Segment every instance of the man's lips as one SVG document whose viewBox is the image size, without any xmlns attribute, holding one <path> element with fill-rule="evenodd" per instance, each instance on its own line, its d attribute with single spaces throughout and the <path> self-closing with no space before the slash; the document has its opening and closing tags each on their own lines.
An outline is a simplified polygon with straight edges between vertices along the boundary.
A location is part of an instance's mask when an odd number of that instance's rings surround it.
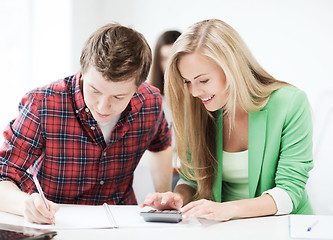
<svg viewBox="0 0 333 240">
<path fill-rule="evenodd" d="M 99 117 L 103 117 L 104 118 L 110 116 L 110 114 L 102 114 L 98 112 L 96 112 Z"/>
</svg>

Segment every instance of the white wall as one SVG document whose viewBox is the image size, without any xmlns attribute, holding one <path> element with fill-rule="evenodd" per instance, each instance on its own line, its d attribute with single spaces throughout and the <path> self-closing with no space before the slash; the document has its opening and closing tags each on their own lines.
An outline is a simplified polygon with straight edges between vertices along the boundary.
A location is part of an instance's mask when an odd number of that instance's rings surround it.
<svg viewBox="0 0 333 240">
<path fill-rule="evenodd" d="M 75 23 L 82 21 L 76 32 L 76 39 L 80 39 L 73 55 L 79 56 L 79 47 L 90 34 L 90 30 L 108 22 L 115 21 L 128 26 L 132 26 L 144 34 L 152 47 L 160 33 L 168 29 L 177 29 L 182 31 L 194 22 L 208 18 L 219 18 L 227 22 L 239 32 L 255 56 L 265 69 L 278 79 L 284 80 L 292 83 L 306 91 L 312 104 L 315 105 L 316 99 L 322 91 L 328 88 L 333 88 L 333 82 L 330 71 L 333 64 L 333 43 L 333 1 L 327 0 L 253 0 L 249 1 L 243 0 L 185 0 L 180 1 L 176 0 L 163 1 L 155 0 L 129 0 L 117 1 L 99 0 L 100 6 L 94 5 L 95 1 L 89 0 L 76 0 L 73 4 L 83 10 L 85 4 L 87 9 L 92 9 L 97 11 L 98 18 L 92 14 L 87 14 L 83 11 L 79 11 L 75 18 Z"/>
<path fill-rule="evenodd" d="M 261 65 L 276 78 L 289 82 L 306 91 L 313 109 L 315 126 L 320 122 L 316 113 L 321 105 L 318 101 L 323 92 L 333 88 L 332 70 L 333 66 L 333 1 L 328 0 L 178 0 L 75 0 L 1 0 L 0 5 L 0 27 L 1 31 L 0 46 L 1 57 L 0 64 L 1 79 L 0 98 L 0 107 L 1 111 L 0 126 L 1 130 L 15 116 L 18 102 L 25 92 L 36 86 L 41 85 L 79 71 L 79 60 L 80 52 L 84 42 L 95 29 L 109 22 L 115 21 L 127 26 L 131 26 L 144 34 L 153 48 L 158 35 L 166 30 L 175 29 L 182 31 L 190 25 L 197 21 L 209 18 L 218 18 L 227 22 L 239 32 Z M 326 159 L 332 169 L 332 153 L 320 157 Z"/>
</svg>

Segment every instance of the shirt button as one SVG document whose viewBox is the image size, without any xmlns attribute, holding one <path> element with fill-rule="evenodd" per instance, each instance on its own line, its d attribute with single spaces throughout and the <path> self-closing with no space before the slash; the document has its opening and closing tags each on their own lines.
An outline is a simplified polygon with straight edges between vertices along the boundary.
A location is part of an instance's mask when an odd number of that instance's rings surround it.
<svg viewBox="0 0 333 240">
<path fill-rule="evenodd" d="M 91 130 L 95 130 L 95 127 L 93 126 L 92 125 Z"/>
<path fill-rule="evenodd" d="M 101 185 L 105 184 L 104 183 L 103 179 L 102 181 L 101 179 L 99 183 L 101 184 L 99 185 Z"/>
<path fill-rule="evenodd" d="M 79 112 L 79 110 L 74 111 L 78 114 Z"/>
<path fill-rule="evenodd" d="M 107 154 L 107 152 L 105 152 L 104 151 L 103 156 L 106 156 Z"/>
<path fill-rule="evenodd" d="M 84 109 L 86 110 L 84 111 L 89 112 L 89 109 L 87 108 Z"/>
</svg>

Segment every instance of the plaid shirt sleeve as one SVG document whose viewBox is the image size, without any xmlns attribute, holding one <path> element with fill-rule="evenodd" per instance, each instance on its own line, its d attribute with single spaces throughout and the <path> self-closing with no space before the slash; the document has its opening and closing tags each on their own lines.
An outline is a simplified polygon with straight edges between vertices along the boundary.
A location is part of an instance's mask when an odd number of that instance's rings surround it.
<svg viewBox="0 0 333 240">
<path fill-rule="evenodd" d="M 21 189 L 29 189 L 32 187 L 33 183 L 29 175 L 26 171 L 35 160 L 41 155 L 43 143 L 37 107 L 36 104 L 37 100 L 33 95 L 28 93 L 23 98 L 19 106 L 19 114 L 16 119 L 12 120 L 4 132 L 4 138 L 5 140 L 0 150 L 0 157 L 1 161 L 0 166 L 0 180 L 10 180 L 15 182 Z"/>
<path fill-rule="evenodd" d="M 157 102 L 156 106 L 159 106 L 160 112 L 159 110 L 158 119 L 160 119 L 159 123 L 159 127 L 156 130 L 154 134 L 154 138 L 153 138 L 149 148 L 148 149 L 149 151 L 156 152 L 165 150 L 167 147 L 171 146 L 171 131 L 169 127 L 168 123 L 165 117 L 162 106 L 162 98 L 159 94 L 159 96 L 156 100 Z"/>
<path fill-rule="evenodd" d="M 137 93 L 133 97 L 127 110 L 123 112 L 111 135 L 110 142 L 106 144 L 102 133 L 84 102 L 79 83 L 80 76 L 72 76 L 41 88 L 33 90 L 22 99 L 19 108 L 19 116 L 11 122 L 4 133 L 5 141 L 0 150 L 0 180 L 10 180 L 14 182 L 25 192 L 36 191 L 33 182 L 26 170 L 43 154 L 42 160 L 38 173 L 38 177 L 46 198 L 57 203 L 94 205 L 103 203 L 114 204 L 137 204 L 132 187 L 133 179 L 133 173 L 145 150 L 156 151 L 162 151 L 171 145 L 170 131 L 162 109 L 162 98 L 156 89 L 150 87 L 146 84 L 142 84 Z"/>
</svg>

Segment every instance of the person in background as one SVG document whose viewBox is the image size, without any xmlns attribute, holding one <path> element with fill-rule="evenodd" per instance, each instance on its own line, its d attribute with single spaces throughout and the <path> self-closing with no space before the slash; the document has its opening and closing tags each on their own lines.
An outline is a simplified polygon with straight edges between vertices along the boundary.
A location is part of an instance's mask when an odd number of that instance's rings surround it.
<svg viewBox="0 0 333 240">
<path fill-rule="evenodd" d="M 312 123 L 309 103 L 304 92 L 285 82 L 277 80 L 264 70 L 254 58 L 237 32 L 222 20 L 211 19 L 196 23 L 180 36 L 174 45 L 166 72 L 166 98 L 172 114 L 177 146 L 177 152 L 181 162 L 181 178 L 173 192 L 149 194 L 141 206 L 150 206 L 159 209 L 181 208 L 183 219 L 201 217 L 222 221 L 239 218 L 286 214 L 313 214 L 312 208 L 305 189 L 309 171 L 313 168 L 312 147 Z"/>
<path fill-rule="evenodd" d="M 175 30 L 166 31 L 161 34 L 156 43 L 154 51 L 151 71 L 148 82 L 153 86 L 157 87 L 159 89 L 163 99 L 164 100 L 164 75 L 166 67 L 171 51 L 173 44 L 181 34 L 179 31 Z M 167 106 L 166 102 L 163 100 L 163 107 L 166 118 L 169 124 L 172 126 L 172 120 L 170 111 Z M 172 184 L 172 188 L 173 190 L 179 178 L 178 172 L 174 170 Z M 174 156 L 175 159 L 174 164 L 176 168 L 178 164 L 177 161 L 177 157 L 175 153 Z M 175 151 L 174 146 L 175 148 L 175 142 L 173 137 L 172 142 L 173 150 Z"/>
<path fill-rule="evenodd" d="M 171 189 L 172 160 L 171 133 L 162 109 L 162 98 L 158 90 L 145 83 L 151 64 L 151 51 L 143 35 L 133 29 L 117 24 L 107 24 L 92 34 L 83 47 L 80 60 L 81 72 L 33 90 L 24 96 L 19 106 L 19 114 L 4 131 L 4 142 L 0 150 L 0 210 L 23 216 L 29 221 L 39 223 L 50 223 L 59 207 L 59 203 L 72 204 L 99 205 L 105 203 L 123 205 L 132 205 L 137 203 L 132 187 L 133 173 L 144 152 L 148 150 L 153 153 L 155 174 L 153 178 L 157 191 L 167 191 Z M 36 190 L 31 174 L 38 169 L 37 177 L 47 199 L 47 205 L 43 204 L 43 200 Z"/>
</svg>

